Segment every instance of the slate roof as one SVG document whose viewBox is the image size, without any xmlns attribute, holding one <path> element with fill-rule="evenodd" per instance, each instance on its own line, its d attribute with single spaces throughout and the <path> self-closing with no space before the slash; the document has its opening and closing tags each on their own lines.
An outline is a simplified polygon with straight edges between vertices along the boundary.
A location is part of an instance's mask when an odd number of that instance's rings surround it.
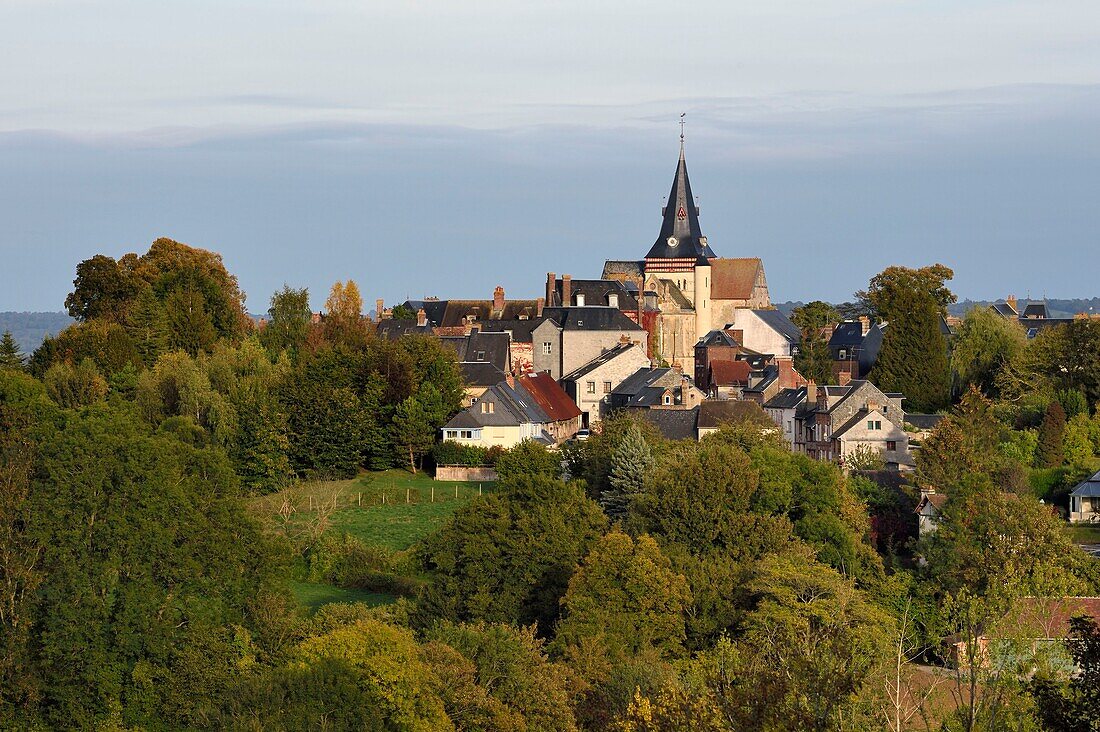
<svg viewBox="0 0 1100 732">
<path fill-rule="evenodd" d="M 697 346 L 717 346 L 736 347 L 740 345 L 728 331 L 719 329 L 713 330 L 703 336 L 697 344 Z"/>
<path fill-rule="evenodd" d="M 532 331 L 543 322 L 543 318 L 532 318 L 523 320 L 492 320 L 479 323 L 480 331 L 486 333 L 495 332 L 510 333 L 512 342 L 523 343 L 532 343 Z"/>
<path fill-rule="evenodd" d="M 665 439 L 671 440 L 696 439 L 696 426 L 699 410 L 699 406 L 686 410 L 640 410 L 638 416 L 656 427 Z"/>
<path fill-rule="evenodd" d="M 786 388 L 781 390 L 773 397 L 764 404 L 764 408 L 783 409 L 796 408 L 806 400 L 807 394 L 807 386 L 795 388 Z"/>
<path fill-rule="evenodd" d="M 697 429 L 717 429 L 724 425 L 746 423 L 756 424 L 760 426 L 775 429 L 775 424 L 756 402 L 732 400 L 708 400 L 701 403 L 698 416 Z"/>
<path fill-rule="evenodd" d="M 944 419 L 945 415 L 939 414 L 919 414 L 909 413 L 905 415 L 905 422 L 908 423 L 921 430 L 929 430 L 933 429 Z"/>
<path fill-rule="evenodd" d="M 674 178 L 666 204 L 662 211 L 662 225 L 659 235 L 647 254 L 645 259 L 699 258 L 697 257 L 715 258 L 715 254 L 702 234 L 698 219 L 699 211 L 692 194 L 685 161 L 683 145 L 681 144 L 680 154 Z"/>
<path fill-rule="evenodd" d="M 751 298 L 758 274 L 762 266 L 761 260 L 757 258 L 726 258 L 711 260 L 711 299 L 716 300 L 746 300 Z"/>
<path fill-rule="evenodd" d="M 782 335 L 790 344 L 798 344 L 801 340 L 801 330 L 786 316 L 778 310 L 774 309 L 752 310 L 752 312 L 774 330 Z"/>
<path fill-rule="evenodd" d="M 631 343 L 620 343 L 613 348 L 605 352 L 561 378 L 561 382 L 570 381 L 574 381 L 582 378 L 587 374 L 635 348 L 641 348 L 637 344 Z"/>
<path fill-rule="evenodd" d="M 644 271 L 644 262 L 637 260 L 606 260 L 604 266 L 601 277 L 604 279 L 612 279 L 616 276 L 622 277 L 626 277 L 634 279 L 643 277 Z"/>
<path fill-rule="evenodd" d="M 460 362 L 459 367 L 465 384 L 470 386 L 485 387 L 491 386 L 506 380 L 506 373 L 490 362 Z"/>
<path fill-rule="evenodd" d="M 406 335 L 410 334 L 433 335 L 433 329 L 430 323 L 420 327 L 415 320 L 406 320 L 382 319 L 376 325 L 376 334 L 381 338 L 392 341 L 397 340 Z"/>
<path fill-rule="evenodd" d="M 449 429 L 462 428 L 478 428 L 488 426 L 514 426 L 522 424 L 544 424 L 576 418 L 581 414 L 576 405 L 553 379 L 546 374 L 535 374 L 516 379 L 514 388 L 504 380 L 489 387 L 478 401 L 457 415 L 444 426 Z M 493 404 L 493 412 L 483 411 L 483 404 Z"/>
<path fill-rule="evenodd" d="M 752 369 L 750 364 L 745 361 L 734 361 L 718 360 L 710 362 L 710 384 L 719 386 L 742 385 L 747 385 Z"/>
<path fill-rule="evenodd" d="M 612 392 L 613 401 L 627 407 L 648 407 L 661 405 L 663 393 L 667 390 L 676 386 L 665 386 L 657 384 L 674 371 L 670 368 L 641 368 L 633 374 L 624 379 Z M 677 382 L 677 387 L 683 382 Z"/>
<path fill-rule="evenodd" d="M 1003 317 L 1010 318 L 1015 318 L 1019 315 L 1014 308 L 1006 302 L 995 302 L 990 306 L 995 312 Z"/>
<path fill-rule="evenodd" d="M 760 381 L 753 385 L 744 389 L 742 393 L 763 393 L 773 383 L 779 379 L 779 369 L 775 364 L 767 366 L 764 370 L 763 378 Z"/>
<path fill-rule="evenodd" d="M 444 336 L 440 338 L 441 343 L 454 351 L 459 362 L 477 362 L 482 361 L 494 364 L 499 370 L 504 371 L 510 367 L 509 360 L 509 350 L 510 340 L 507 333 L 476 331 L 464 336 Z"/>
<path fill-rule="evenodd" d="M 828 344 L 831 347 L 847 347 L 856 346 L 861 345 L 865 337 L 862 331 L 862 324 L 858 321 L 843 321 L 835 327 L 832 334 L 829 339 Z"/>
<path fill-rule="evenodd" d="M 637 310 L 639 304 L 636 297 L 637 287 L 628 288 L 624 282 L 611 279 L 587 280 L 572 279 L 570 289 L 570 304 L 574 302 L 577 294 L 584 294 L 585 306 L 610 306 L 609 295 L 614 294 L 618 296 L 618 302 L 617 307 L 622 310 Z M 555 283 L 552 301 L 545 304 L 552 307 L 566 305 L 562 301 L 563 288 L 562 279 L 558 278 Z"/>
<path fill-rule="evenodd" d="M 525 317 L 529 319 L 537 317 L 537 300 L 505 300 L 502 310 L 494 310 L 494 300 L 453 300 L 407 300 L 405 305 L 415 311 L 424 308 L 429 324 L 439 328 L 451 328 L 466 325 L 468 316 L 473 315 L 476 322 L 496 320 L 518 320 Z"/>
<path fill-rule="evenodd" d="M 1077 485 L 1070 495 L 1080 497 L 1100 497 L 1100 472 L 1097 473 L 1088 478 Z"/>
<path fill-rule="evenodd" d="M 1020 318 L 1027 319 L 1047 318 L 1049 315 L 1046 303 L 1041 301 L 1034 301 L 1028 303 L 1021 314 Z"/>
<path fill-rule="evenodd" d="M 560 307 L 544 308 L 543 313 L 544 320 L 551 320 L 564 330 L 606 331 L 611 330 L 644 331 L 644 329 L 625 315 L 619 309 L 603 306 L 586 306 L 582 307 Z"/>
</svg>

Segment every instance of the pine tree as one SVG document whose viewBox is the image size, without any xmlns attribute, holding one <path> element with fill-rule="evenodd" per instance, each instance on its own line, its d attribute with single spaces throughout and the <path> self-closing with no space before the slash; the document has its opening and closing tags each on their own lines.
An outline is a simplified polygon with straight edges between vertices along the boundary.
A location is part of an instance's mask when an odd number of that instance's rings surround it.
<svg viewBox="0 0 1100 732">
<path fill-rule="evenodd" d="M 1066 415 L 1059 401 L 1052 401 L 1047 409 L 1039 433 L 1039 442 L 1036 457 L 1037 467 L 1056 467 L 1063 462 L 1063 441 L 1066 423 Z"/>
<path fill-rule="evenodd" d="M 947 405 L 949 397 L 947 348 L 945 339 L 940 330 L 940 311 L 936 300 L 926 291 L 907 290 L 896 293 L 893 302 L 893 318 L 887 325 L 881 348 L 869 379 L 884 392 L 899 392 L 905 395 L 907 407 L 915 411 L 934 411 Z"/>
<path fill-rule="evenodd" d="M 12 335 L 11 331 L 5 331 L 0 339 L 0 368 L 15 369 L 22 369 L 25 361 L 24 357 Z"/>
<path fill-rule="evenodd" d="M 164 308 L 150 287 L 142 290 L 130 310 L 127 329 L 144 363 L 151 367 L 168 348 L 169 332 Z"/>
<path fill-rule="evenodd" d="M 611 467 L 609 478 L 610 487 L 601 494 L 599 502 L 607 515 L 614 520 L 619 520 L 625 517 L 632 497 L 641 492 L 648 472 L 653 463 L 652 453 L 637 425 L 632 425 L 612 454 Z"/>
</svg>

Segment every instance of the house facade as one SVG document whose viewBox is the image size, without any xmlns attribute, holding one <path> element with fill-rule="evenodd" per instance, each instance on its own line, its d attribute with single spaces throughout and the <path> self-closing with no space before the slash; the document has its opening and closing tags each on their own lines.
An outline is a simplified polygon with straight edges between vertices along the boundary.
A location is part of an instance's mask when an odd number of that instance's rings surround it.
<svg viewBox="0 0 1100 732">
<path fill-rule="evenodd" d="M 528 438 L 550 446 L 559 444 L 576 434 L 581 424 L 581 414 L 576 405 L 553 379 L 545 374 L 531 374 L 517 378 L 509 376 L 504 381 L 486 389 L 478 400 L 451 419 L 442 429 L 443 439 L 483 447 L 497 446 L 511 448 Z"/>
<path fill-rule="evenodd" d="M 807 393 L 817 395 L 812 401 L 808 398 L 804 408 L 796 412 L 796 447 L 800 445 L 801 451 L 816 459 L 838 461 L 843 465 L 846 458 L 862 447 L 868 448 L 881 455 L 889 469 L 906 470 L 913 468 L 913 460 L 909 449 L 908 435 L 904 430 L 903 396 L 899 394 L 886 394 L 867 380 L 854 380 L 842 386 L 813 386 Z"/>
<path fill-rule="evenodd" d="M 590 427 L 600 422 L 610 408 L 611 393 L 629 376 L 651 364 L 642 344 L 626 341 L 598 356 L 584 365 L 564 376 L 560 381 L 562 387 L 582 412 L 582 427 Z"/>
<path fill-rule="evenodd" d="M 615 348 L 623 341 L 645 343 L 645 331 L 616 308 L 605 306 L 566 307 L 544 308 L 542 322 L 532 330 L 533 356 L 533 371 L 541 373 L 548 373 L 553 379 L 559 379 L 588 363 L 602 354 Z"/>
<path fill-rule="evenodd" d="M 1076 486 L 1070 495 L 1070 505 L 1069 522 L 1074 523 L 1100 523 L 1100 472 L 1097 472 Z"/>
</svg>

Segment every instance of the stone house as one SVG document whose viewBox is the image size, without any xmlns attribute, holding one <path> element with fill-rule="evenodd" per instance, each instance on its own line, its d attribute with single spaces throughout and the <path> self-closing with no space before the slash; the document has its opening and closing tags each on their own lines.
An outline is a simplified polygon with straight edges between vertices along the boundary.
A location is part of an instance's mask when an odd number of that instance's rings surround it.
<svg viewBox="0 0 1100 732">
<path fill-rule="evenodd" d="M 738 400 L 742 398 L 743 390 L 749 386 L 753 371 L 752 365 L 748 361 L 738 360 L 736 361 L 714 361 L 710 363 L 709 372 L 709 381 L 705 382 L 707 386 L 707 392 L 710 399 L 731 400 Z"/>
<path fill-rule="evenodd" d="M 875 362 L 882 343 L 885 324 L 872 324 L 869 318 L 864 316 L 856 320 L 845 321 L 837 324 L 829 338 L 828 345 L 833 363 L 832 367 L 833 381 L 843 384 L 850 380 L 866 378 Z"/>
<path fill-rule="evenodd" d="M 505 380 L 487 389 L 477 401 L 451 419 L 442 429 L 443 439 L 483 447 L 497 446 L 511 448 L 528 438 L 552 446 L 573 437 L 580 428 L 581 414 L 576 405 L 553 379 L 545 374 L 532 374 L 516 378 L 507 375 Z"/>
<path fill-rule="evenodd" d="M 705 395 L 681 370 L 672 368 L 642 368 L 622 381 L 619 386 L 613 389 L 609 405 L 611 410 L 626 409 L 650 409 L 683 410 L 692 409 L 704 401 Z"/>
<path fill-rule="evenodd" d="M 644 343 L 646 336 L 642 327 L 627 318 L 620 310 L 606 306 L 566 307 L 544 308 L 542 321 L 532 330 L 533 354 L 533 371 L 547 373 L 556 380 L 577 369 L 604 353 L 618 346 L 623 340 Z"/>
<path fill-rule="evenodd" d="M 621 343 L 563 377 L 560 382 L 565 391 L 575 402 L 582 413 L 582 427 L 591 427 L 599 422 L 610 407 L 611 393 L 628 377 L 651 364 L 643 346 L 634 342 L 619 342 Z"/>
<path fill-rule="evenodd" d="M 468 300 L 428 298 L 421 300 L 409 300 L 402 304 L 414 312 L 439 335 L 464 335 L 481 328 L 481 324 L 493 321 L 528 320 L 540 317 L 543 304 L 542 298 L 534 300 L 506 300 L 504 287 L 497 286 L 491 300 Z M 378 300 L 375 306 L 384 319 L 392 310 L 384 310 L 382 300 Z"/>
<path fill-rule="evenodd" d="M 817 395 L 813 401 L 807 401 L 803 409 L 797 412 L 795 442 L 803 446 L 802 451 L 818 460 L 837 460 L 843 465 L 845 459 L 863 445 L 881 454 L 888 468 L 896 470 L 912 469 L 913 463 L 904 426 L 903 396 L 899 394 L 885 394 L 868 380 L 854 380 L 845 385 L 812 387 L 808 393 Z"/>
<path fill-rule="evenodd" d="M 933 488 L 921 489 L 921 497 L 915 509 L 918 519 L 918 538 L 925 538 L 935 532 L 938 527 L 942 510 L 947 499 L 946 495 L 937 493 Z"/>
<path fill-rule="evenodd" d="M 801 330 L 786 316 L 777 309 L 759 309 L 737 308 L 732 310 L 732 317 L 726 326 L 726 330 L 732 330 L 741 334 L 739 341 L 743 347 L 755 352 L 777 356 L 797 356 L 802 334 Z"/>
<path fill-rule="evenodd" d="M 800 451 L 804 446 L 796 443 L 796 425 L 798 424 L 797 415 L 799 411 L 805 404 L 808 391 L 806 386 L 782 389 L 763 404 L 764 411 L 776 424 L 782 436 L 792 451 Z"/>
</svg>

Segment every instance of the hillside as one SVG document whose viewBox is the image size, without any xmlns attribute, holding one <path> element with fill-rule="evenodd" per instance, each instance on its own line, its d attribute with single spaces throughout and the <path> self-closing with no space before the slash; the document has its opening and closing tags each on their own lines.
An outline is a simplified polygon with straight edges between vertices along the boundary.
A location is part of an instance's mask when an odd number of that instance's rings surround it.
<svg viewBox="0 0 1100 732">
<path fill-rule="evenodd" d="M 63 312 L 10 312 L 0 312 L 0 333 L 10 330 L 24 353 L 29 355 L 40 345 L 47 335 L 54 335 L 75 321 L 70 316 Z"/>
</svg>

